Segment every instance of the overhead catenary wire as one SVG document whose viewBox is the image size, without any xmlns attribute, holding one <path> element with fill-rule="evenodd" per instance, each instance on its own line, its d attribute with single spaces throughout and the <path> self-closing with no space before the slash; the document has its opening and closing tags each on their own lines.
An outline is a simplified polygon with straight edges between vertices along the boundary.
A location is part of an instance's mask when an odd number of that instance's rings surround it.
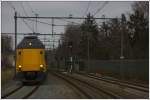
<svg viewBox="0 0 150 100">
<path fill-rule="evenodd" d="M 26 2 L 26 3 L 31 10 L 31 12 L 34 14 L 32 15 L 38 16 L 38 15 L 32 8 L 29 2 Z M 37 20 L 36 22 L 36 32 L 37 30 Z M 34 28 L 34 22 L 33 24 L 33 30 Z"/>
<path fill-rule="evenodd" d="M 23 18 L 22 20 L 29 29 L 33 32 L 34 32 L 34 29 L 29 25 L 28 24 Z M 20 14 L 19 13 L 19 15 L 20 15 Z"/>
<path fill-rule="evenodd" d="M 32 29 L 32 27 L 30 27 L 30 24 L 29 26 L 27 22 L 25 22 L 24 18 L 23 20 L 24 22 L 30 30 L 34 32 L 34 25 Z M 23 2 L 21 2 L 21 6 L 23 10 L 25 15 L 28 17 L 28 15 L 24 7 Z"/>
<path fill-rule="evenodd" d="M 85 12 L 83 16 L 83 17 L 86 16 L 87 13 L 89 9 L 91 2 L 92 1 L 89 1 Z"/>
<path fill-rule="evenodd" d="M 14 10 L 14 12 L 18 12 L 19 16 L 21 15 L 19 13 L 11 2 L 6 2 L 9 4 L 10 8 Z M 25 20 L 23 18 L 22 20 L 29 29 L 33 32 L 35 31 L 29 26 L 27 22 L 23 21 Z"/>
<path fill-rule="evenodd" d="M 24 12 L 25 16 L 29 17 L 28 16 L 28 15 L 24 7 L 23 2 L 21 2 L 21 6 Z"/>
<path fill-rule="evenodd" d="M 52 26 L 53 25 L 49 23 L 37 20 L 38 23 L 44 24 Z M 27 20 L 36 22 L 36 20 L 32 19 L 25 19 Z M 66 25 L 59 25 L 53 24 L 55 26 L 68 26 Z"/>
<path fill-rule="evenodd" d="M 24 19 L 22 19 L 23 21 L 29 29 L 33 32 L 34 32 L 34 29 L 29 26 L 27 22 L 26 23 Z"/>
<path fill-rule="evenodd" d="M 107 1 L 105 1 L 101 7 L 97 9 L 97 11 L 92 15 L 94 16 L 104 8 L 109 2 Z"/>
<path fill-rule="evenodd" d="M 46 25 L 49 25 L 52 26 L 52 24 L 45 22 L 37 20 L 37 22 L 41 23 L 41 24 L 46 24 Z M 53 26 L 68 26 L 68 25 L 58 25 L 58 24 L 53 24 Z M 36 22 L 36 20 L 33 19 L 25 19 L 30 21 L 33 21 Z M 63 20 L 63 21 L 70 22 L 70 23 L 73 23 L 72 21 Z M 80 23 L 76 23 L 77 25 L 80 25 Z M 59 19 L 59 20 L 62 20 L 62 19 Z M 75 23 L 75 22 L 74 22 Z"/>
<path fill-rule="evenodd" d="M 47 25 L 52 26 L 52 24 L 45 22 L 37 20 L 37 22 L 43 24 Z M 53 24 L 53 26 L 69 26 L 67 25 L 63 25 Z M 32 21 L 36 22 L 36 20 L 32 19 L 26 19 L 24 20 Z M 77 25 L 82 25 L 78 23 Z M 99 24 L 98 26 L 100 26 Z"/>
<path fill-rule="evenodd" d="M 66 21 L 67 22 L 76 24 L 80 25 L 81 24 L 73 21 L 69 21 L 64 19 L 58 19 L 61 20 Z"/>
<path fill-rule="evenodd" d="M 63 19 L 58 19 L 61 20 L 71 23 L 74 23 L 78 25 L 81 25 L 81 23 L 79 23 L 71 21 L 66 20 L 62 18 Z M 38 22 L 43 24 L 52 25 L 52 24 L 40 21 L 37 20 L 37 23 Z M 27 25 L 30 30 L 35 30 L 33 29 L 26 23 L 24 22 L 26 21 L 22 21 Z M 66 25 L 55 25 L 54 23 L 54 26 L 68 26 Z M 11 6 L 12 10 L 13 8 L 15 12 L 15 7 Z M 29 20 L 36 21 L 36 20 L 32 20 L 31 18 L 33 17 L 27 19 Z M 30 9 L 34 10 L 32 8 Z M 99 11 L 99 10 L 100 9 L 96 10 Z M 35 11 L 31 11 L 33 12 Z M 71 17 L 70 19 L 72 19 Z M 9 3 L 9 5 L 10 5 L 10 4 Z M 101 6 L 101 8 L 102 8 L 102 7 Z M 21 19 L 22 19 L 22 18 L 21 17 Z M 23 19 L 24 19 L 24 18 L 23 17 Z M 26 18 L 25 17 L 25 19 L 26 19 Z M 29 27 L 30 27 L 31 28 L 29 28 Z"/>
<path fill-rule="evenodd" d="M 8 3 L 9 5 L 14 11 L 15 13 L 16 10 L 14 6 L 13 7 L 12 3 L 7 1 L 7 5 Z"/>
<path fill-rule="evenodd" d="M 33 15 L 36 15 L 38 13 L 34 11 L 31 6 L 29 2 L 27 2 L 28 5 L 31 10 L 31 13 L 32 11 Z"/>
<path fill-rule="evenodd" d="M 21 6 L 24 12 L 25 16 L 29 17 L 28 16 L 28 15 L 23 4 L 23 2 L 21 2 Z M 25 23 L 30 29 L 31 30 L 34 32 L 34 26 L 32 27 L 29 26 L 27 22 L 25 22 L 24 18 L 23 20 Z"/>
<path fill-rule="evenodd" d="M 27 2 L 28 5 L 31 10 L 31 11 L 33 14 L 34 15 L 37 17 L 38 17 L 39 14 L 33 10 L 29 2 Z M 35 24 L 36 28 L 35 29 L 37 33 L 37 19 L 36 20 L 36 26 Z M 34 25 L 33 26 L 34 28 Z"/>
<path fill-rule="evenodd" d="M 28 15 L 23 5 L 23 3 L 21 3 L 22 8 L 26 16 L 28 17 Z M 34 12 L 29 3 L 28 4 L 33 14 L 34 14 L 37 18 L 38 14 Z M 36 28 L 35 29 L 37 33 L 37 20 L 36 22 Z M 33 29 L 32 29 L 34 33 L 34 24 L 33 26 Z M 26 23 L 27 25 L 27 22 Z M 29 26 L 29 25 L 28 24 L 28 26 Z"/>
</svg>

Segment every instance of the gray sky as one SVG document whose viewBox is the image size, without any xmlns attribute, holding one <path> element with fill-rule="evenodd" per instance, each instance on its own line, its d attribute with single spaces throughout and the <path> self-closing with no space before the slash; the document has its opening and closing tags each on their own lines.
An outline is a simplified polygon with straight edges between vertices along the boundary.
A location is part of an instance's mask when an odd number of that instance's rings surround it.
<svg viewBox="0 0 150 100">
<path fill-rule="evenodd" d="M 16 9 L 19 14 L 23 16 L 26 16 L 25 13 L 26 12 L 28 16 L 34 16 L 34 15 L 31 10 L 31 7 L 33 11 L 39 14 L 39 16 L 69 16 L 69 14 L 71 14 L 75 17 L 80 17 L 85 16 L 88 5 L 89 3 L 89 8 L 87 12 L 88 13 L 94 14 L 97 10 L 97 9 L 101 7 L 105 2 L 96 1 L 94 2 L 90 2 L 90 4 L 88 0 L 88 2 L 80 1 L 72 2 L 74 1 L 58 2 L 50 1 L 44 2 L 40 1 L 36 2 L 34 1 L 26 2 L 22 2 L 16 1 L 18 2 L 12 1 L 14 2 L 8 2 L 4 1 L 3 3 L 2 1 L 2 7 L 1 13 L 2 19 L 2 33 L 9 33 L 14 32 L 14 11 L 11 6 L 13 5 Z M 130 2 L 124 1 L 109 1 L 101 11 L 96 14 L 96 17 L 102 17 L 102 15 L 105 15 L 105 17 L 120 17 L 122 13 L 132 12 L 131 11 L 131 4 L 134 2 L 128 1 Z M 51 26 L 46 25 L 38 23 L 38 32 L 42 34 L 43 33 L 47 34 L 51 33 Z M 19 19 L 18 22 L 18 32 L 21 33 L 25 33 L 32 32 L 23 22 L 23 21 Z M 64 27 L 56 26 L 58 27 L 54 27 L 54 31 L 55 33 L 59 33 L 64 32 Z M 68 23 L 67 22 L 60 20 L 54 20 L 55 24 L 63 25 Z M 35 22 L 27 21 L 27 22 L 30 26 L 31 27 L 35 29 Z M 68 21 L 72 21 L 80 23 L 83 21 L 81 20 L 70 20 Z M 44 21 L 50 23 L 51 23 L 51 20 L 41 20 L 39 21 Z M 24 13 L 23 6 L 25 10 L 25 12 Z M 18 42 L 20 41 L 21 37 L 18 38 L 20 38 Z M 101 21 L 96 21 L 99 22 Z M 56 37 L 55 38 L 56 40 Z"/>
</svg>

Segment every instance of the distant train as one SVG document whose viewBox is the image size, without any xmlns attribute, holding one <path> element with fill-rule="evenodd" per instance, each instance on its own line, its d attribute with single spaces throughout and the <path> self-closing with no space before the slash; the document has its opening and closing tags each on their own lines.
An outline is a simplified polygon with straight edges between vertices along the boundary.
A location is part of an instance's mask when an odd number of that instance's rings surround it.
<svg viewBox="0 0 150 100">
<path fill-rule="evenodd" d="M 37 82 L 42 80 L 46 77 L 47 73 L 47 68 L 45 54 L 45 47 L 41 41 L 39 40 L 37 36 L 26 36 L 19 44 L 18 46 L 17 44 L 16 56 L 17 54 L 16 63 L 16 78 L 22 81 L 23 82 L 33 81 L 37 81 Z"/>
</svg>

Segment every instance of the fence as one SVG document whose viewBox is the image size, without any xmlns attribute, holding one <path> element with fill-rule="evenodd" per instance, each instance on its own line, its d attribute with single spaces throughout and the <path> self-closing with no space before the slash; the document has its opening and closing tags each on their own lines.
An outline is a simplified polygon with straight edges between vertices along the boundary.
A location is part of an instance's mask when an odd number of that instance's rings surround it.
<svg viewBox="0 0 150 100">
<path fill-rule="evenodd" d="M 115 77 L 126 78 L 136 79 L 140 79 L 148 81 L 149 79 L 149 60 L 122 60 L 124 61 L 116 60 L 91 60 L 88 62 L 87 60 L 83 60 L 83 62 L 82 66 L 79 66 L 84 68 L 84 70 L 92 72 L 98 72 L 98 73 L 110 75 Z M 80 69 L 82 69 L 81 67 Z"/>
</svg>

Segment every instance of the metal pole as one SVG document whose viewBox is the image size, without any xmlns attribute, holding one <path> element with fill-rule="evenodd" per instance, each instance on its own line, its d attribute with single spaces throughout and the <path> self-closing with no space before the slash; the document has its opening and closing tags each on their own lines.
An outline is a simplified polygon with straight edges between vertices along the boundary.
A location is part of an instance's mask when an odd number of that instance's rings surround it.
<svg viewBox="0 0 150 100">
<path fill-rule="evenodd" d="M 52 20 L 52 32 L 53 44 L 53 51 L 52 49 L 53 53 L 53 62 L 55 62 L 55 58 L 54 49 L 54 41 L 53 32 L 54 20 L 55 19 L 51 18 Z M 58 68 L 57 69 L 58 71 Z"/>
<path fill-rule="evenodd" d="M 70 58 L 71 65 L 69 73 L 70 72 L 72 75 L 72 67 L 73 69 L 72 62 L 72 55 Z"/>
<path fill-rule="evenodd" d="M 120 54 L 121 52 L 120 56 L 121 54 L 120 58 L 121 62 L 120 60 L 120 76 L 122 80 L 123 77 L 123 70 L 122 72 L 123 68 L 123 61 L 124 57 L 123 52 L 123 47 L 124 35 L 124 30 L 123 19 L 122 21 L 122 26 L 121 39 L 121 50 Z"/>
<path fill-rule="evenodd" d="M 123 53 L 123 40 L 124 42 L 123 32 L 121 32 L 121 59 L 123 59 L 124 58 Z"/>
<path fill-rule="evenodd" d="M 36 34 L 37 32 L 37 20 L 38 14 L 35 14 L 36 18 Z"/>
<path fill-rule="evenodd" d="M 60 55 L 61 54 L 57 53 L 58 63 L 57 61 L 58 65 L 58 71 L 60 69 L 61 71 L 60 63 L 61 65 L 60 61 L 61 63 L 60 59 Z M 59 48 L 60 46 L 60 39 L 58 42 Z"/>
<path fill-rule="evenodd" d="M 53 37 L 53 33 L 54 23 L 54 18 L 52 18 L 52 35 Z"/>
<path fill-rule="evenodd" d="M 15 74 L 14 79 L 16 76 L 16 64 L 17 66 L 16 62 L 17 58 L 17 53 L 16 49 L 17 45 L 17 12 L 15 12 L 14 21 L 15 19 Z"/>
<path fill-rule="evenodd" d="M 70 65 L 71 63 L 70 67 L 70 71 L 69 71 L 72 75 L 73 65 L 73 61 L 72 50 L 72 46 L 70 46 Z"/>
<path fill-rule="evenodd" d="M 90 53 L 89 47 L 90 49 L 89 44 L 89 32 L 88 34 L 88 50 L 87 48 L 88 52 L 87 51 L 88 59 L 88 73 L 90 70 L 90 66 L 89 59 L 90 61 L 90 56 L 89 51 Z"/>
</svg>

